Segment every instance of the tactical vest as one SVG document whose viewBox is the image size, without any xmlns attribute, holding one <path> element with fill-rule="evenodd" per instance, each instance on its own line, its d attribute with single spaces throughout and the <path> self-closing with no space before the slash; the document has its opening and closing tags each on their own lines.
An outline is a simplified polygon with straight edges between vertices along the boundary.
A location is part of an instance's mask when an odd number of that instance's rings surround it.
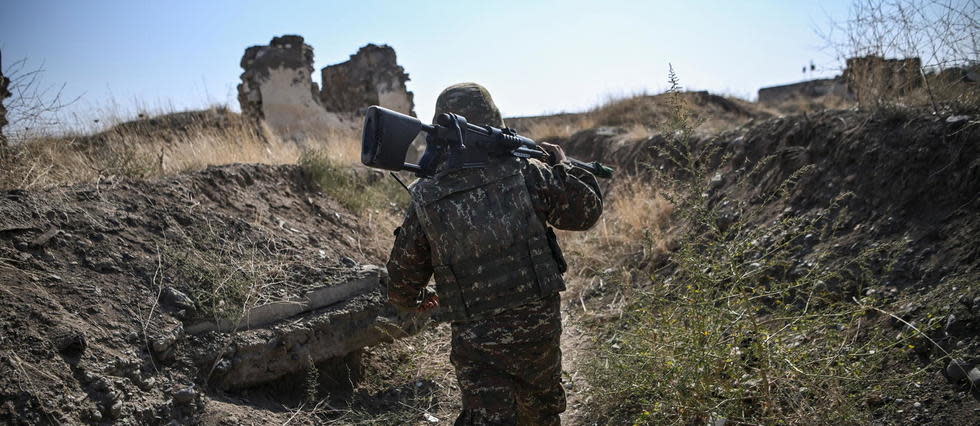
<svg viewBox="0 0 980 426">
<path fill-rule="evenodd" d="M 513 158 L 484 168 L 455 170 L 413 187 L 414 206 L 430 245 L 437 293 L 451 321 L 474 320 L 566 289 L 562 276 L 565 266 L 553 232 L 536 216 L 522 171 L 525 160 Z"/>
</svg>

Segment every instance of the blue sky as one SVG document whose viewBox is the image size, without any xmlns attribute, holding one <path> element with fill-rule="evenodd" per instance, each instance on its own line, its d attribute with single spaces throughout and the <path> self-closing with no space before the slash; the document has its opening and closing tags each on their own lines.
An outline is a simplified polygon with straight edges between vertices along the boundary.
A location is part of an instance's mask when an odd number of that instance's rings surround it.
<svg viewBox="0 0 980 426">
<path fill-rule="evenodd" d="M 753 98 L 759 87 L 802 80 L 801 68 L 812 60 L 823 70 L 814 76 L 834 75 L 839 64 L 816 32 L 834 18 L 845 18 L 851 1 L 625 1 L 611 0 L 599 1 L 310 1 L 270 2 L 218 0 L 124 1 L 91 0 L 87 1 L 22 0 L 5 2 L 0 8 L 0 47 L 5 67 L 22 57 L 45 67 L 44 81 L 51 86 L 65 84 L 65 94 L 83 96 L 70 110 L 86 118 L 108 113 L 131 114 L 142 108 L 199 108 L 212 103 L 227 103 L 238 109 L 235 90 L 241 70 L 238 63 L 246 46 L 267 43 L 275 35 L 300 34 L 315 48 L 316 68 L 343 61 L 366 43 L 391 44 L 409 75 L 420 117 L 429 117 L 439 90 L 458 81 L 476 81 L 488 87 L 505 116 L 584 110 L 610 96 L 665 89 L 668 63 L 672 63 L 685 87 Z"/>
</svg>

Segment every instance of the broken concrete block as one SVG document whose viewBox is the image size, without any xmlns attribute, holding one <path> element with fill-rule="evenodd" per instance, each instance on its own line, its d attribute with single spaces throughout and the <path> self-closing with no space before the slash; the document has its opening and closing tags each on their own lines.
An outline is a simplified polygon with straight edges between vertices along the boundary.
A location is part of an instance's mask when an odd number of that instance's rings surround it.
<svg viewBox="0 0 980 426">
<path fill-rule="evenodd" d="M 356 277 L 347 281 L 326 286 L 316 289 L 308 293 L 301 299 L 277 302 L 261 305 L 248 310 L 240 319 L 223 319 L 216 321 L 206 321 L 189 325 L 185 330 L 190 334 L 201 334 L 209 331 L 230 332 L 247 330 L 263 326 L 291 317 L 350 299 L 356 296 L 380 289 L 382 276 L 386 271 L 373 265 L 365 265 L 356 272 Z"/>
<path fill-rule="evenodd" d="M 186 331 L 199 337 L 192 337 L 191 347 L 208 342 L 221 341 L 221 346 L 192 355 L 211 384 L 223 389 L 239 389 L 270 382 L 304 370 L 309 366 L 309 362 L 318 363 L 348 355 L 363 348 L 417 333 L 430 322 L 429 315 L 401 312 L 388 303 L 382 290 L 387 274 L 384 268 L 365 264 L 352 274 L 345 274 L 346 280 L 315 289 L 301 299 L 265 305 L 251 310 L 246 316 L 238 321 L 199 323 L 186 327 Z"/>
<path fill-rule="evenodd" d="M 396 311 L 377 290 L 331 306 L 307 313 L 297 318 L 279 322 L 267 328 L 239 332 L 229 336 L 228 347 L 234 349 L 217 359 L 202 360 L 202 371 L 208 371 L 210 366 L 227 361 L 226 368 L 219 372 L 216 368 L 210 378 L 211 383 L 221 389 L 239 389 L 266 383 L 304 370 L 310 361 L 316 363 L 342 356 L 369 346 L 417 333 L 427 323 L 425 317 Z"/>
</svg>

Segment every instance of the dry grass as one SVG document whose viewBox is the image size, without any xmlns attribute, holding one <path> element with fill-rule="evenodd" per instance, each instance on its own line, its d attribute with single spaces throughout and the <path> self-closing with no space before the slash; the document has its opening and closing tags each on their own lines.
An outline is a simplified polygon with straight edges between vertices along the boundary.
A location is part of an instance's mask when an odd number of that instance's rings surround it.
<svg viewBox="0 0 980 426">
<path fill-rule="evenodd" d="M 905 247 L 885 245 L 854 255 L 844 266 L 831 266 L 839 254 L 829 252 L 814 259 L 812 266 L 794 273 L 786 268 L 802 257 L 802 249 L 792 243 L 807 235 L 821 235 L 822 215 L 779 220 L 763 228 L 737 222 L 728 228 L 719 227 L 714 211 L 701 198 L 699 192 L 672 195 L 680 218 L 685 218 L 686 231 L 677 237 L 666 268 L 649 270 L 629 259 L 604 260 L 596 265 L 608 291 L 622 294 L 622 304 L 611 303 L 621 318 L 604 326 L 589 370 L 594 417 L 610 424 L 709 423 L 717 417 L 748 424 L 806 424 L 842 420 L 846 423 L 866 423 L 872 416 L 864 400 L 874 393 L 899 394 L 903 385 L 923 378 L 922 370 L 908 369 L 881 375 L 890 359 L 907 357 L 915 347 L 915 333 L 896 336 L 888 328 L 871 325 L 883 321 L 871 313 L 873 301 L 854 303 L 843 299 L 828 282 L 847 282 L 862 286 L 874 282 L 874 259 L 894 259 Z M 630 213 L 617 215 L 625 226 L 658 222 Z M 759 244 L 770 230 L 781 239 Z"/>
<path fill-rule="evenodd" d="M 566 114 L 541 118 L 533 120 L 528 126 L 526 134 L 529 138 L 539 141 L 568 138 L 576 132 L 596 126 L 595 120 L 587 113 L 582 114 Z"/>
<path fill-rule="evenodd" d="M 670 117 L 672 109 L 671 96 L 683 98 L 696 114 L 704 118 L 696 127 L 697 133 L 703 135 L 714 134 L 737 127 L 755 118 L 765 118 L 781 113 L 738 98 L 713 95 L 706 92 L 681 92 L 671 95 L 666 93 L 654 95 L 639 93 L 623 97 L 609 97 L 598 105 L 585 112 L 560 114 L 550 116 L 518 118 L 513 120 L 521 132 L 532 139 L 545 141 L 559 139 L 567 139 L 579 131 L 602 126 L 621 127 L 627 129 L 627 138 L 637 140 L 650 137 L 660 132 L 664 121 Z M 819 109 L 817 105 L 808 105 L 805 110 Z"/>
<path fill-rule="evenodd" d="M 362 359 L 365 371 L 362 381 L 356 385 L 351 399 L 341 404 L 332 404 L 326 398 L 295 408 L 294 420 L 301 424 L 361 425 L 428 424 L 435 418 L 439 424 L 445 424 L 455 417 L 460 407 L 459 390 L 455 380 L 455 370 L 449 362 L 449 324 L 443 323 L 426 332 L 366 349 Z"/>
<path fill-rule="evenodd" d="M 591 279 L 599 271 L 628 265 L 633 268 L 653 265 L 666 254 L 671 243 L 670 221 L 674 207 L 650 182 L 642 177 L 630 176 L 617 181 L 607 192 L 605 212 L 594 230 L 584 233 L 562 233 L 566 251 L 573 260 L 570 264 L 573 268 L 569 277 L 573 281 Z"/>
<path fill-rule="evenodd" d="M 75 183 L 94 182 L 109 176 L 123 176 L 137 178 L 153 178 L 203 169 L 208 166 L 235 163 L 291 164 L 298 162 L 303 152 L 310 149 L 319 149 L 329 153 L 339 161 L 349 165 L 357 161 L 359 146 L 353 129 L 339 129 L 316 140 L 308 140 L 299 144 L 281 139 L 266 128 L 256 130 L 237 115 L 221 107 L 207 110 L 179 113 L 170 113 L 119 124 L 96 134 L 29 138 L 0 152 L 0 189 L 37 189 Z"/>
</svg>

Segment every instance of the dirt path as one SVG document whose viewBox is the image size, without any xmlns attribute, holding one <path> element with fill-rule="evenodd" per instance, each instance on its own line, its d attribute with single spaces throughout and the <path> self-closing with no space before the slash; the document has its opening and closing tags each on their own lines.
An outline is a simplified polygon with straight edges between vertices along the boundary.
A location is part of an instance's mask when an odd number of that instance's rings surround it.
<svg viewBox="0 0 980 426">
<path fill-rule="evenodd" d="M 586 359 L 585 355 L 591 342 L 590 336 L 568 315 L 563 313 L 564 328 L 561 342 L 563 358 L 563 373 L 567 399 L 567 409 L 562 415 L 562 423 L 566 425 L 583 425 L 584 409 L 586 401 L 584 392 L 588 385 L 584 377 L 583 365 Z"/>
<path fill-rule="evenodd" d="M 564 294 L 562 302 L 562 316 L 563 330 L 561 342 L 563 370 L 563 382 L 566 390 L 567 404 L 566 411 L 561 415 L 563 425 L 584 425 L 588 401 L 586 394 L 589 385 L 585 378 L 585 373 L 592 350 L 593 337 L 587 328 L 580 324 L 581 316 L 586 314 L 578 296 L 578 292 L 573 290 Z"/>
</svg>

